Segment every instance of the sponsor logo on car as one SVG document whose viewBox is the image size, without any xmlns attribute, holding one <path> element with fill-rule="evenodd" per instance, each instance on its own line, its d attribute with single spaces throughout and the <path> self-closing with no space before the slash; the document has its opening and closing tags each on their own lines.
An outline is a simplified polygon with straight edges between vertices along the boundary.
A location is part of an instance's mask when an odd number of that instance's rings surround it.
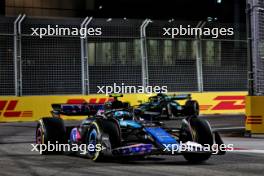
<svg viewBox="0 0 264 176">
<path fill-rule="evenodd" d="M 104 103 L 112 100 L 114 98 L 91 98 L 89 99 L 79 98 L 77 99 L 68 99 L 66 103 L 67 104 L 81 104 L 85 103 L 94 104 L 104 104 Z"/>
</svg>

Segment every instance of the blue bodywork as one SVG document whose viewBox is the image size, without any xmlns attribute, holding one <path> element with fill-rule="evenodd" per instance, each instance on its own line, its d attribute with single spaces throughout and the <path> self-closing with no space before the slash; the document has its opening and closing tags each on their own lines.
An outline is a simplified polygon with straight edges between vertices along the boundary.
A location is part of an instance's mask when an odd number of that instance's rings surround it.
<svg viewBox="0 0 264 176">
<path fill-rule="evenodd" d="M 143 126 L 135 121 L 131 120 L 120 120 L 119 123 L 120 126 L 123 127 L 129 127 L 136 128 L 140 128 Z"/>
<path fill-rule="evenodd" d="M 124 120 L 120 117 L 125 115 L 129 112 L 120 111 L 116 111 L 114 115 L 118 120 L 119 124 L 121 128 L 132 128 L 136 129 L 143 128 L 147 135 L 151 136 L 154 140 L 157 145 L 160 149 L 164 149 L 166 145 L 168 149 L 173 149 L 171 148 L 176 146 L 175 145 L 179 146 L 179 144 L 177 140 L 162 128 L 157 126 L 151 127 L 144 127 L 141 123 L 134 120 Z M 126 155 L 144 153 L 144 152 L 148 153 L 153 149 L 152 144 L 139 144 L 137 145 L 129 146 L 125 146 L 118 149 L 114 152 L 118 152 L 119 154 Z"/>
<path fill-rule="evenodd" d="M 133 121 L 133 116 L 130 112 L 121 110 L 119 111 L 114 112 L 114 116 L 113 114 L 114 118 L 116 118 L 119 122 L 119 124 L 120 126 L 125 128 L 126 127 L 137 128 L 141 128 L 142 126 L 142 125 L 134 120 Z"/>
<path fill-rule="evenodd" d="M 145 131 L 154 138 L 157 143 L 161 145 L 160 146 L 164 148 L 165 145 L 170 145 L 171 148 L 173 143 L 173 145 L 177 145 L 179 144 L 175 138 L 173 137 L 163 129 L 159 127 L 147 127 L 146 129 L 145 127 Z"/>
</svg>

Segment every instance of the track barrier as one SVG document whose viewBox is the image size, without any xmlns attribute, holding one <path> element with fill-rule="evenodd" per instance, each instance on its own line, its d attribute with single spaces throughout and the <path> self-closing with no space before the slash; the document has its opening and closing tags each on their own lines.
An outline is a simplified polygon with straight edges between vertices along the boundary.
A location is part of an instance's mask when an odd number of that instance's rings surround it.
<svg viewBox="0 0 264 176">
<path fill-rule="evenodd" d="M 0 122 L 6 122 L 29 121 L 35 121 L 43 117 L 50 116 L 51 104 L 56 103 L 72 103 L 72 104 L 85 102 L 92 103 L 103 103 L 109 101 L 109 97 L 103 94 L 93 94 L 85 96 L 81 95 L 59 96 L 24 96 L 20 97 L 12 96 L 0 96 Z M 248 92 L 209 92 L 207 93 L 192 93 L 192 98 L 198 101 L 200 105 L 200 113 L 204 115 L 217 114 L 245 114 L 245 97 Z M 126 94 L 119 100 L 130 102 L 131 105 L 137 105 L 141 102 L 146 102 L 150 96 L 152 96 L 155 94 Z M 65 119 L 83 119 L 85 116 L 71 116 L 69 117 L 62 117 Z M 256 99 L 257 103 L 259 101 L 263 101 L 259 104 L 264 105 L 264 97 L 262 100 Z M 254 104 L 250 106 L 250 113 L 256 112 L 251 109 Z M 260 115 L 264 116 L 264 108 Z M 253 104 L 255 99 L 250 99 Z"/>
</svg>

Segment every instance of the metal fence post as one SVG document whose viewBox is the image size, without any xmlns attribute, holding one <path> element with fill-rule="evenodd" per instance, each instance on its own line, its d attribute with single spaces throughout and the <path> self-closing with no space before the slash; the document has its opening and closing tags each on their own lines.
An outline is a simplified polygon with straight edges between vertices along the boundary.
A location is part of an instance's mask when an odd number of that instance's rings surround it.
<svg viewBox="0 0 264 176">
<path fill-rule="evenodd" d="M 17 64 L 17 23 L 21 17 L 21 14 L 19 14 L 19 15 L 14 22 L 14 46 L 13 53 L 14 69 L 14 77 L 15 91 L 15 95 L 17 96 L 19 95 L 18 91 L 19 93 L 18 88 L 18 79 Z"/>
<path fill-rule="evenodd" d="M 141 48 L 141 57 L 142 61 L 141 59 L 142 65 L 142 85 L 143 87 L 147 87 L 149 84 L 148 68 L 148 64 L 147 49 L 146 31 L 146 28 L 151 21 L 150 19 L 145 19 L 147 20 L 144 20 L 140 27 L 140 32 Z"/>
<path fill-rule="evenodd" d="M 251 24 L 252 26 L 251 20 L 252 10 L 250 6 L 250 3 L 247 3 L 246 14 L 246 18 L 247 36 L 247 55 L 248 73 L 248 94 L 251 96 L 255 95 L 254 94 L 254 76 L 253 72 L 252 55 L 252 41 Z"/>
<path fill-rule="evenodd" d="M 258 63 L 258 43 L 257 39 L 259 36 L 259 30 L 258 32 L 259 26 L 258 21 L 259 21 L 257 13 L 257 2 L 254 0 L 251 1 L 251 6 L 252 14 L 251 18 L 252 26 L 251 24 L 252 42 L 252 68 L 253 84 L 254 82 L 253 87 L 254 90 L 253 95 L 254 95 L 258 94 L 259 90 L 257 89 L 259 88 L 257 84 L 258 82 L 257 61 Z"/>
<path fill-rule="evenodd" d="M 263 95 L 264 93 L 264 84 L 263 80 L 264 70 L 264 64 L 262 61 L 261 46 L 262 48 L 261 38 L 263 34 L 262 30 L 263 28 L 262 23 L 263 19 L 263 15 L 261 17 L 261 10 L 263 14 L 264 8 L 264 5 L 259 2 L 261 1 L 257 0 L 248 0 L 248 2 L 250 10 L 248 22 L 250 22 L 250 34 L 248 35 L 251 35 L 248 41 L 249 43 L 251 40 L 251 50 L 249 54 L 251 54 L 252 60 L 249 55 L 248 57 L 249 61 L 249 67 L 253 67 L 248 69 L 249 73 L 248 79 L 250 88 L 251 89 L 249 93 L 252 95 Z"/>
<path fill-rule="evenodd" d="M 196 62 L 197 78 L 198 90 L 199 92 L 203 92 L 203 76 L 202 55 L 202 44 L 201 37 L 200 35 L 196 35 Z M 206 22 L 204 22 L 200 21 L 197 25 L 196 28 L 203 28 L 203 26 L 204 26 Z"/>
<path fill-rule="evenodd" d="M 14 70 L 15 88 L 15 95 L 17 96 L 21 96 L 22 94 L 22 59 L 21 54 L 22 56 L 21 45 L 21 24 L 24 19 L 25 19 L 26 15 L 25 14 L 21 15 L 21 13 L 16 19 L 14 22 L 14 59 Z"/>
<path fill-rule="evenodd" d="M 88 45 L 87 36 L 86 34 L 85 38 L 81 38 L 81 57 L 82 75 L 82 94 L 85 95 L 90 93 L 89 73 L 89 68 L 88 55 L 88 51 L 87 53 Z M 81 24 L 81 28 L 87 28 L 92 19 L 92 17 L 86 17 L 82 23 Z"/>
</svg>

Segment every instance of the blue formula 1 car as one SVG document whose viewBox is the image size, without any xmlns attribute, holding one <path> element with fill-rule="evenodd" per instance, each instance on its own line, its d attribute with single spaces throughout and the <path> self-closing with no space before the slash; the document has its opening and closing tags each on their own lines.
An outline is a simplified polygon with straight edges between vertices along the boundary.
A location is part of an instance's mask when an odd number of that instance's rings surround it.
<svg viewBox="0 0 264 176">
<path fill-rule="evenodd" d="M 45 144 L 52 143 L 54 144 L 87 145 L 101 146 L 99 151 L 95 149 L 86 151 L 85 155 L 95 161 L 100 161 L 110 157 L 124 157 L 129 156 L 129 158 L 133 157 L 153 155 L 183 155 L 185 159 L 191 162 L 202 162 L 210 158 L 212 154 L 223 154 L 226 152 L 219 150 L 214 150 L 223 143 L 218 133 L 212 131 L 208 122 L 195 116 L 190 116 L 182 120 L 179 128 L 168 128 L 162 123 L 158 121 L 153 121 L 139 120 L 133 115 L 133 111 L 125 104 L 116 99 L 116 101 L 108 103 L 104 105 L 78 104 L 53 104 L 53 117 L 48 117 L 40 119 L 37 126 L 36 135 L 36 140 L 37 144 Z M 90 115 L 78 126 L 64 126 L 63 120 L 59 117 L 61 114 L 72 115 Z M 41 154 L 49 154 L 51 151 L 45 151 Z"/>
</svg>

